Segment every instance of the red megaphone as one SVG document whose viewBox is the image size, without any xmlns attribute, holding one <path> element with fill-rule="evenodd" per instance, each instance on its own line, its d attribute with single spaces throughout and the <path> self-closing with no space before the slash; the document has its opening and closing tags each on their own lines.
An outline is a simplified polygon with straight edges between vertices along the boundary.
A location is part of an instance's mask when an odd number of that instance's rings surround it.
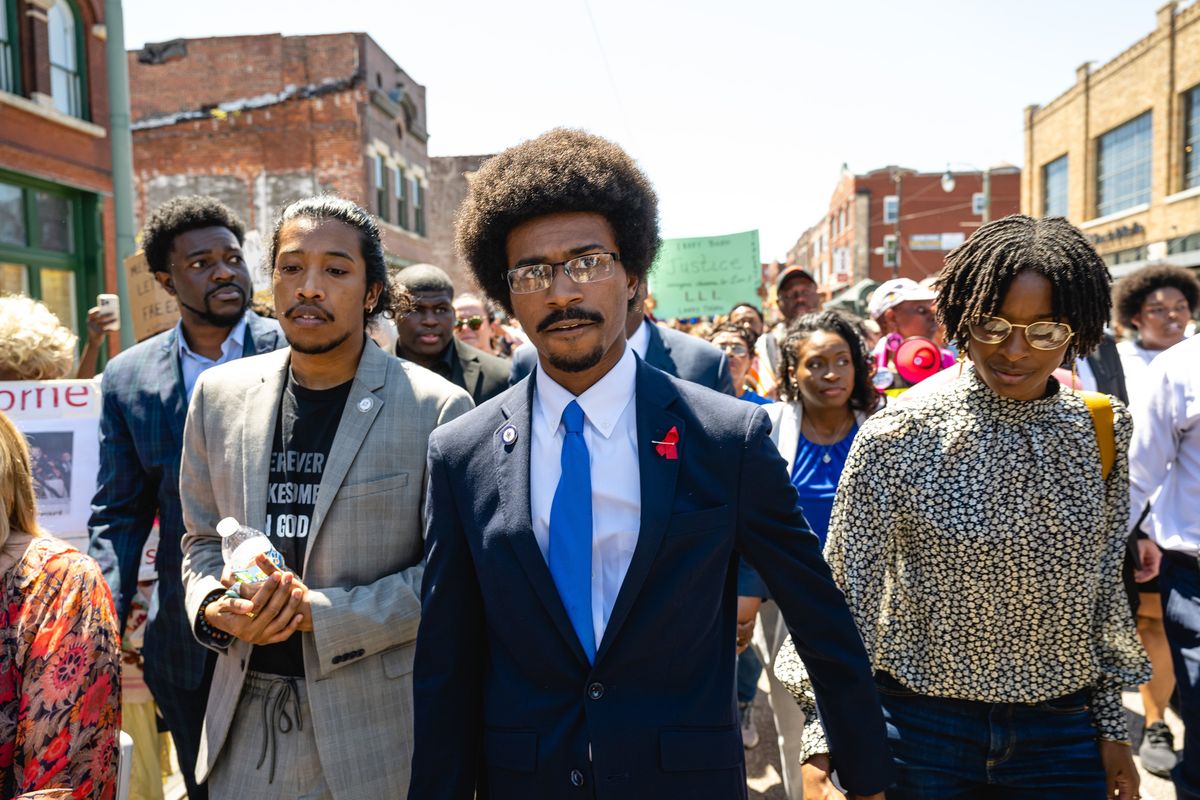
<svg viewBox="0 0 1200 800">
<path fill-rule="evenodd" d="M 922 337 L 912 337 L 905 340 L 895 352 L 894 363 L 899 376 L 910 385 L 914 385 L 939 372 L 943 367 L 942 351 L 932 340 Z"/>
</svg>

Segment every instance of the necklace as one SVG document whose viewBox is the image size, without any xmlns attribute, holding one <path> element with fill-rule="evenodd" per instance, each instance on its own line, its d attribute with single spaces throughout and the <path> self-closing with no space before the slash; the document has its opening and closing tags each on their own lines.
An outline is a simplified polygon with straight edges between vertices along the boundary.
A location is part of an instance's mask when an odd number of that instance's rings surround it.
<svg viewBox="0 0 1200 800">
<path fill-rule="evenodd" d="M 855 417 L 851 414 L 847 419 L 841 422 L 834 430 L 829 432 L 819 431 L 807 416 L 801 420 L 801 432 L 808 440 L 822 448 L 822 463 L 827 464 L 831 462 L 832 458 L 830 451 L 832 447 L 842 441 L 855 424 Z M 803 429 L 807 426 L 808 432 Z"/>
</svg>

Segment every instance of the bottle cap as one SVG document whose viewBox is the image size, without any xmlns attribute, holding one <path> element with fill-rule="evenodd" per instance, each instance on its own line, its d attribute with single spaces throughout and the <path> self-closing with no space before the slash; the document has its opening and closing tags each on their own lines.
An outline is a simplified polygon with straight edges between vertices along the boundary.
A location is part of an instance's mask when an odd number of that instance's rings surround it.
<svg viewBox="0 0 1200 800">
<path fill-rule="evenodd" d="M 216 529 L 219 535 L 223 537 L 227 537 L 236 533 L 241 526 L 235 518 L 231 517 L 226 517 L 217 524 Z"/>
</svg>

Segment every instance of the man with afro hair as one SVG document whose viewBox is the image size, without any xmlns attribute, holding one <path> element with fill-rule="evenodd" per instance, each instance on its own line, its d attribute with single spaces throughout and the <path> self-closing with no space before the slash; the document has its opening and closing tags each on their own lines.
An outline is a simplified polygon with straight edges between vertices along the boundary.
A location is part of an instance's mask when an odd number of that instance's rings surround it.
<svg viewBox="0 0 1200 800">
<path fill-rule="evenodd" d="M 170 200 L 150 215 L 142 232 L 142 245 L 152 274 L 180 305 L 180 319 L 177 325 L 132 347 L 109 362 L 103 374 L 99 478 L 89 525 L 90 553 L 101 565 L 117 606 L 123 630 L 138 588 L 138 574 L 145 544 L 157 518 L 160 535 L 156 558 L 158 580 L 144 639 L 145 678 L 173 738 L 190 799 L 207 798 L 207 788 L 194 782 L 195 765 L 215 657 L 195 641 L 183 604 L 180 540 L 184 532 L 179 489 L 179 475 L 184 424 L 191 392 L 201 372 L 218 364 L 277 349 L 287 344 L 277 323 L 248 311 L 252 291 L 249 271 L 242 252 L 244 225 L 231 210 L 212 197 L 192 196 Z"/>
<path fill-rule="evenodd" d="M 765 580 L 816 680 L 818 699 L 830 721 L 833 756 L 851 797 L 874 796 L 888 786 L 892 769 L 873 677 L 857 630 L 807 524 L 761 408 L 671 376 L 645 363 L 626 343 L 627 314 L 651 266 L 659 243 L 657 199 L 648 178 L 618 145 L 582 131 L 557 129 L 498 154 L 479 169 L 456 219 L 458 244 L 479 285 L 519 320 L 539 358 L 533 373 L 479 408 L 437 429 L 430 437 L 423 606 L 414 671 L 415 747 L 410 798 L 541 797 L 726 799 L 747 796 L 744 757 L 734 689 L 737 559 L 745 557 Z"/>
</svg>

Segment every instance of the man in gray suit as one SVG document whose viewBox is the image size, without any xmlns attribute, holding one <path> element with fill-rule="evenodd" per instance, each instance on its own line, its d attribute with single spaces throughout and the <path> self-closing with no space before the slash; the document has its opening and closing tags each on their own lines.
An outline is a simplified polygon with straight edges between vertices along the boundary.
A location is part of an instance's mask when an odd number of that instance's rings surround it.
<svg viewBox="0 0 1200 800">
<path fill-rule="evenodd" d="M 209 370 L 196 385 L 185 429 L 181 485 L 185 529 L 183 574 L 187 609 L 197 640 L 219 653 L 197 765 L 197 780 L 209 780 L 213 797 L 366 799 L 404 796 L 408 787 L 412 741 L 412 663 L 419 617 L 423 551 L 421 513 L 428 436 L 436 426 L 469 410 L 473 403 L 462 390 L 439 377 L 386 354 L 365 337 L 367 320 L 389 306 L 390 288 L 378 229 L 368 213 L 346 200 L 324 197 L 297 201 L 283 210 L 269 245 L 276 308 L 290 348 Z M 215 526 L 226 516 L 266 533 L 286 565 L 282 570 L 260 555 L 257 565 L 270 576 L 256 584 L 239 584 L 240 598 L 225 595 L 231 581 Z"/>
<path fill-rule="evenodd" d="M 631 349 L 647 363 L 674 376 L 730 395 L 734 394 L 731 375 L 726 357 L 722 351 L 705 341 L 684 333 L 655 325 L 643 314 L 647 288 L 644 281 L 629 304 L 626 326 L 626 340 Z M 509 384 L 514 385 L 531 372 L 537 361 L 536 348 L 523 347 L 515 350 Z"/>
</svg>

